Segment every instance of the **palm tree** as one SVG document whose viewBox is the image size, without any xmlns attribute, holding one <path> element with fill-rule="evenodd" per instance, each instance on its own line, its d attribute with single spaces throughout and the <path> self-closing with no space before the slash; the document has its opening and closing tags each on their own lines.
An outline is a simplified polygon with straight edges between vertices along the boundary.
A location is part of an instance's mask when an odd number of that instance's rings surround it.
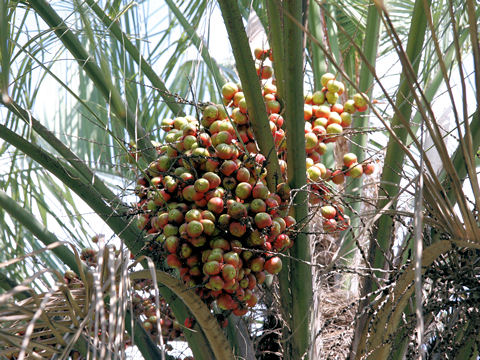
<svg viewBox="0 0 480 360">
<path fill-rule="evenodd" d="M 326 298 L 335 298 L 334 314 L 352 316 L 339 329 L 350 337 L 334 355 L 372 359 L 450 356 L 461 359 L 477 358 L 479 338 L 475 330 L 478 311 L 479 188 L 476 168 L 480 141 L 478 113 L 480 78 L 478 36 L 478 7 L 472 0 L 379 2 L 369 1 L 232 1 L 96 2 L 92 0 L 49 3 L 44 0 L 0 0 L 0 109 L 1 227 L 0 282 L 1 356 L 40 355 L 49 358 L 126 356 L 123 348 L 130 335 L 144 359 L 167 358 L 162 336 L 148 334 L 130 299 L 133 283 L 148 287 L 159 311 L 162 297 L 180 324 L 194 317 L 193 331 L 183 327 L 183 335 L 196 359 L 258 358 L 309 359 L 328 358 L 329 350 L 326 334 L 335 330 L 335 316 L 327 314 Z M 247 317 L 230 316 L 226 329 L 220 329 L 218 320 L 197 294 L 171 273 L 147 247 L 148 238 L 135 224 L 134 184 L 157 155 L 155 142 L 165 142 L 160 120 L 191 114 L 197 117 L 206 102 L 221 103 L 220 87 L 227 81 L 241 81 L 258 147 L 267 159 L 267 183 L 274 192 L 282 173 L 276 154 L 244 24 L 255 17 L 267 35 L 273 54 L 278 93 L 284 109 L 289 187 L 297 191 L 291 206 L 298 226 L 294 245 L 283 258 L 283 269 L 271 285 L 263 286 L 261 304 Z M 344 140 L 331 144 L 321 162 L 333 169 L 346 151 L 356 153 L 359 162 L 378 160 L 377 179 L 364 184 L 365 178 L 352 179 L 336 189 L 353 222 L 345 233 L 324 234 L 314 207 L 308 205 L 304 127 L 304 94 L 321 89 L 321 75 L 329 71 L 346 84 L 346 94 L 365 93 L 370 111 L 356 117 Z M 211 54 L 216 45 L 211 39 L 223 19 L 231 48 L 224 51 L 233 56 L 216 60 Z M 78 254 L 78 250 L 92 246 L 92 235 L 109 231 L 106 238 L 101 237 L 92 267 L 84 263 L 89 251 Z M 136 256 L 137 266 L 129 268 L 128 254 Z M 265 347 L 265 338 L 277 348 Z"/>
</svg>

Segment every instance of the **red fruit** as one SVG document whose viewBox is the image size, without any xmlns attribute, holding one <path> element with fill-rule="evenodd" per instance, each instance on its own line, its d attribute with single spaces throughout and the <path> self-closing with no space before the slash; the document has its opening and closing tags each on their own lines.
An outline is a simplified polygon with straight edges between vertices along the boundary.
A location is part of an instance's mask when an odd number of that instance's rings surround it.
<svg viewBox="0 0 480 360">
<path fill-rule="evenodd" d="M 237 252 L 232 251 L 224 254 L 224 260 L 225 264 L 229 264 L 235 267 L 235 268 L 239 268 L 241 264 L 241 261 L 239 256 Z M 233 250 L 233 245 L 232 248 Z"/>
<path fill-rule="evenodd" d="M 225 281 L 230 281 L 236 278 L 237 274 L 237 271 L 234 265 L 228 263 L 224 265 L 222 269 L 222 276 Z"/>
<path fill-rule="evenodd" d="M 184 325 L 185 327 L 190 329 L 193 328 L 193 327 L 195 323 L 195 319 L 192 317 L 187 317 L 184 322 Z"/>
<path fill-rule="evenodd" d="M 215 232 L 215 223 L 212 221 L 208 219 L 202 219 L 200 221 L 203 227 L 203 231 L 205 235 L 210 236 Z"/>
<path fill-rule="evenodd" d="M 343 231 L 347 229 L 350 225 L 350 218 L 346 215 L 343 214 L 338 216 L 337 226 L 338 230 Z"/>
<path fill-rule="evenodd" d="M 357 163 L 358 160 L 356 155 L 352 153 L 346 153 L 343 157 L 343 162 L 344 166 L 349 167 L 353 164 L 356 163 Z"/>
<path fill-rule="evenodd" d="M 185 243 L 183 244 L 182 245 L 180 251 L 180 257 L 184 259 L 185 259 L 189 258 L 192 254 L 192 250 L 193 251 L 189 244 Z"/>
<path fill-rule="evenodd" d="M 343 129 L 341 125 L 339 124 L 333 123 L 329 125 L 328 125 L 326 129 L 327 135 L 331 135 L 329 137 L 324 140 L 324 142 L 335 142 L 339 135 L 340 135 L 343 133 Z"/>
<path fill-rule="evenodd" d="M 293 217 L 289 215 L 290 216 L 288 216 L 284 218 L 286 225 L 287 228 L 289 228 L 295 225 L 296 223 L 295 217 L 294 219 Z"/>
<path fill-rule="evenodd" d="M 201 210 L 195 209 L 190 209 L 192 210 L 188 210 L 185 215 L 185 221 L 188 222 L 195 220 L 199 221 L 202 219 L 202 215 L 200 211 Z"/>
<path fill-rule="evenodd" d="M 274 256 L 266 261 L 264 267 L 265 270 L 269 273 L 273 275 L 277 274 L 281 271 L 282 267 L 282 263 L 281 259 L 277 256 Z"/>
<path fill-rule="evenodd" d="M 200 247 L 205 245 L 206 241 L 206 240 L 205 236 L 199 236 L 197 237 L 188 239 L 189 242 L 195 247 Z"/>
<path fill-rule="evenodd" d="M 322 176 L 322 173 L 320 168 L 314 165 L 307 169 L 307 176 L 310 181 L 315 182 L 319 182 Z"/>
<path fill-rule="evenodd" d="M 264 65 L 259 69 L 258 74 L 261 78 L 266 80 L 267 79 L 271 78 L 273 74 L 273 71 L 272 67 Z"/>
<path fill-rule="evenodd" d="M 215 216 L 211 211 L 207 210 L 203 210 L 201 213 L 201 218 L 204 219 L 209 220 L 213 222 L 217 221 L 216 220 Z"/>
<path fill-rule="evenodd" d="M 258 300 L 257 296 L 254 294 L 252 294 L 250 298 L 246 301 L 246 305 L 249 307 L 253 307 L 257 304 Z"/>
<path fill-rule="evenodd" d="M 255 215 L 254 221 L 258 228 L 262 229 L 268 227 L 272 225 L 272 220 L 271 216 L 267 213 L 263 212 L 260 212 Z"/>
<path fill-rule="evenodd" d="M 266 108 L 268 113 L 273 114 L 277 114 L 280 112 L 281 108 L 281 104 L 276 100 L 270 100 L 266 102 Z"/>
<path fill-rule="evenodd" d="M 266 51 L 266 50 L 259 48 L 255 48 L 254 51 L 254 55 L 257 60 L 265 60 L 266 56 L 267 56 Z"/>
<path fill-rule="evenodd" d="M 228 214 L 221 214 L 218 219 L 217 224 L 219 228 L 225 230 L 227 229 L 231 219 L 231 216 Z"/>
<path fill-rule="evenodd" d="M 315 110 L 315 114 L 314 114 L 316 118 L 328 118 L 330 114 L 330 107 L 327 105 L 319 105 Z"/>
<path fill-rule="evenodd" d="M 310 120 L 313 114 L 312 110 L 312 106 L 307 104 L 304 104 L 304 120 L 306 121 Z"/>
<path fill-rule="evenodd" d="M 211 172 L 215 171 L 218 167 L 219 163 L 219 161 L 210 158 L 206 161 L 205 165 L 205 169 L 210 172 Z"/>
<path fill-rule="evenodd" d="M 316 134 L 312 132 L 309 132 L 305 134 L 305 147 L 307 152 L 311 152 L 312 151 L 317 147 L 318 143 L 318 138 Z"/>
<path fill-rule="evenodd" d="M 273 246 L 277 251 L 281 251 L 289 247 L 291 243 L 291 241 L 287 234 L 281 234 L 279 235 L 278 235 L 274 242 Z"/>
<path fill-rule="evenodd" d="M 255 278 L 254 274 L 249 273 L 246 277 L 248 280 L 248 284 L 247 289 L 252 290 L 254 289 L 257 283 L 256 280 L 256 276 Z"/>
<path fill-rule="evenodd" d="M 147 226 L 149 220 L 149 216 L 145 214 L 141 214 L 143 215 L 139 215 L 137 219 L 137 227 L 141 230 L 145 229 L 145 226 Z"/>
<path fill-rule="evenodd" d="M 285 133 L 283 129 L 278 129 L 280 130 L 275 131 L 274 135 L 273 133 L 275 145 L 278 147 L 281 147 L 282 151 L 285 148 L 286 144 L 284 141 L 285 137 Z"/>
<path fill-rule="evenodd" d="M 239 240 L 233 240 L 231 241 L 231 245 L 232 251 L 233 251 L 238 254 L 240 254 L 243 250 L 242 251 L 243 245 Z"/>
<path fill-rule="evenodd" d="M 340 170 L 335 170 L 332 174 L 331 178 L 332 182 L 338 185 L 343 184 L 345 180 L 345 176 L 343 172 Z"/>
<path fill-rule="evenodd" d="M 218 108 L 214 105 L 209 105 L 205 107 L 202 114 L 204 118 L 206 118 L 209 120 L 215 120 L 218 116 Z"/>
<path fill-rule="evenodd" d="M 211 140 L 210 136 L 206 133 L 200 133 L 197 137 L 198 144 L 202 147 L 205 148 L 209 148 L 207 147 L 211 146 Z"/>
<path fill-rule="evenodd" d="M 327 85 L 328 81 L 333 80 L 335 79 L 335 75 L 331 73 L 326 73 L 321 76 L 321 85 L 325 87 Z"/>
<path fill-rule="evenodd" d="M 325 97 L 324 92 L 320 91 L 317 91 L 312 94 L 312 103 L 316 105 L 322 105 L 325 101 Z"/>
<path fill-rule="evenodd" d="M 281 232 L 285 231 L 286 227 L 286 223 L 284 219 L 280 217 L 276 217 L 272 220 L 275 222 L 279 224 L 280 226 L 280 230 Z"/>
<path fill-rule="evenodd" d="M 159 171 L 163 172 L 168 171 L 170 167 L 172 164 L 172 159 L 165 155 L 163 155 L 159 157 L 156 162 L 156 169 Z"/>
<path fill-rule="evenodd" d="M 246 225 L 242 224 L 238 222 L 231 222 L 229 226 L 229 230 L 230 234 L 234 236 L 239 238 L 243 236 L 246 232 L 247 228 Z"/>
<path fill-rule="evenodd" d="M 336 209 L 333 206 L 329 205 L 324 205 L 326 206 L 322 206 L 320 210 L 322 215 L 325 219 L 334 219 L 337 213 Z"/>
<path fill-rule="evenodd" d="M 250 206 L 250 210 L 254 213 L 266 212 L 267 207 L 265 203 L 262 199 L 255 199 L 251 202 Z"/>
<path fill-rule="evenodd" d="M 186 259 L 187 266 L 189 266 L 191 268 L 200 263 L 199 255 L 197 254 L 195 254 Z"/>
<path fill-rule="evenodd" d="M 203 226 L 201 222 L 196 220 L 192 220 L 194 221 L 191 221 L 187 224 L 186 229 L 188 236 L 192 237 L 197 237 L 201 235 L 203 231 Z"/>
<path fill-rule="evenodd" d="M 233 219 L 239 219 L 243 218 L 247 216 L 247 210 L 244 204 L 235 201 L 230 204 L 229 204 L 227 212 Z"/>
<path fill-rule="evenodd" d="M 259 272 L 263 270 L 265 262 L 265 259 L 262 257 L 257 257 L 250 260 L 249 267 L 253 272 Z"/>
<path fill-rule="evenodd" d="M 332 219 L 325 219 L 323 223 L 323 229 L 328 233 L 335 232 L 337 229 L 337 224 L 336 220 Z"/>
<path fill-rule="evenodd" d="M 219 274 L 221 270 L 221 266 L 219 262 L 217 261 L 207 261 L 203 266 L 203 273 L 206 275 L 215 275 Z"/>
<path fill-rule="evenodd" d="M 237 184 L 237 183 L 236 179 L 234 177 L 230 176 L 231 177 L 224 177 L 223 181 L 222 182 L 223 187 L 227 190 L 233 191 L 235 188 Z"/>
<path fill-rule="evenodd" d="M 249 236 L 247 241 L 249 246 L 263 246 L 266 240 L 264 235 L 262 234 L 257 230 L 255 230 Z M 248 252 L 243 251 L 245 252 L 241 253 L 245 260 L 249 260 L 249 258 L 245 258 L 245 256 L 248 256 Z"/>
<path fill-rule="evenodd" d="M 210 242 L 210 245 L 214 251 L 212 252 L 218 252 L 222 254 L 222 259 L 217 261 L 223 261 L 223 251 L 230 251 L 230 243 L 226 239 L 219 237 L 218 237 L 216 238 Z M 215 250 L 215 249 L 219 249 L 219 250 Z M 221 250 L 223 250 L 222 251 L 218 251 Z"/>
<path fill-rule="evenodd" d="M 354 178 L 357 178 L 363 175 L 363 169 L 362 165 L 355 163 L 353 163 L 349 168 L 346 174 L 348 176 L 350 176 Z"/>
<path fill-rule="evenodd" d="M 235 190 L 235 195 L 239 198 L 243 200 L 245 200 L 249 198 L 252 192 L 252 187 L 249 183 L 245 182 L 242 182 L 238 184 Z"/>
<path fill-rule="evenodd" d="M 222 95 L 227 99 L 232 99 L 234 96 L 239 90 L 238 86 L 234 83 L 233 82 L 229 82 L 222 86 Z"/>
<path fill-rule="evenodd" d="M 152 228 L 157 232 L 158 232 L 162 229 L 163 229 L 164 224 L 162 224 L 162 222 L 158 216 L 154 216 L 150 221 Z M 145 223 L 144 227 L 146 225 Z"/>
<path fill-rule="evenodd" d="M 231 144 L 233 139 L 233 137 L 231 133 L 227 131 L 221 131 L 217 133 L 214 138 L 212 136 L 212 144 L 215 146 L 222 143 L 225 144 Z"/>
<path fill-rule="evenodd" d="M 350 126 L 352 122 L 352 118 L 351 114 L 347 112 L 344 112 L 340 114 L 341 120 L 341 125 L 344 129 L 345 128 Z"/>
<path fill-rule="evenodd" d="M 335 104 L 331 106 L 331 111 L 335 112 L 339 114 L 341 114 L 344 110 L 344 108 L 342 104 Z"/>
<path fill-rule="evenodd" d="M 248 313 L 248 309 L 244 308 L 238 308 L 233 310 L 233 314 L 240 317 L 241 316 L 243 316 Z"/>
<path fill-rule="evenodd" d="M 222 199 L 218 197 L 212 197 L 208 202 L 207 204 L 208 210 L 216 214 L 221 214 L 223 211 L 224 207 L 224 203 Z"/>
<path fill-rule="evenodd" d="M 368 105 L 367 100 L 368 102 L 368 97 L 366 94 L 362 93 L 358 93 L 353 96 L 353 98 L 354 104 L 358 111 L 365 111 L 363 110 L 359 110 L 359 108 L 363 109 L 367 107 Z"/>
<path fill-rule="evenodd" d="M 169 254 L 166 259 L 167 265 L 172 268 L 179 268 L 181 267 L 181 263 L 176 254 Z"/>
<path fill-rule="evenodd" d="M 272 197 L 270 197 L 266 199 L 265 202 L 267 206 L 267 211 L 271 214 L 275 213 L 277 210 L 279 206 L 279 201 L 276 199 Z"/>
<path fill-rule="evenodd" d="M 214 291 L 218 291 L 222 290 L 224 286 L 224 282 L 222 278 L 219 276 L 211 276 L 208 283 L 207 282 L 206 287 Z"/>
<path fill-rule="evenodd" d="M 219 248 L 214 248 L 209 252 L 207 253 L 208 255 L 207 259 L 206 257 L 206 262 L 213 261 L 215 261 L 221 263 L 223 262 L 223 253 L 224 253 L 223 249 Z"/>
<path fill-rule="evenodd" d="M 325 94 L 326 99 L 328 103 L 332 105 L 336 103 L 337 102 L 339 98 L 339 94 L 334 92 L 327 91 Z"/>
<path fill-rule="evenodd" d="M 180 239 L 176 236 L 168 236 L 165 240 L 165 241 L 164 245 L 167 251 L 173 254 L 176 253 L 179 248 L 180 244 Z"/>
<path fill-rule="evenodd" d="M 365 163 L 361 166 L 363 167 L 363 172 L 365 175 L 369 175 L 373 174 L 375 170 L 375 165 L 371 162 L 367 162 L 369 163 Z"/>
<path fill-rule="evenodd" d="M 276 193 L 280 198 L 281 200 L 286 201 L 290 199 L 290 193 L 291 189 L 289 185 L 285 182 L 283 182 L 277 185 Z"/>
<path fill-rule="evenodd" d="M 179 231 L 178 232 L 178 227 L 171 224 L 166 224 L 163 230 L 164 235 L 167 237 L 175 235 L 177 235 Z"/>
<path fill-rule="evenodd" d="M 219 144 L 218 144 L 215 149 L 216 151 L 216 155 L 221 159 L 226 160 L 231 159 L 233 154 L 234 148 L 230 145 L 223 143 Z"/>
<path fill-rule="evenodd" d="M 235 308 L 236 307 L 236 303 L 235 302 L 231 296 L 227 294 L 221 294 L 217 299 L 217 304 L 220 309 L 225 310 L 231 310 Z"/>
<path fill-rule="evenodd" d="M 203 196 L 203 194 L 201 193 L 197 193 L 193 185 L 187 185 L 182 191 L 182 196 L 185 201 L 189 201 L 192 202 L 196 200 L 200 200 Z"/>
<path fill-rule="evenodd" d="M 268 198 L 269 192 L 268 188 L 265 184 L 261 183 L 257 183 L 253 188 L 252 190 L 252 194 L 253 198 L 257 199 L 261 199 L 264 200 Z"/>
<path fill-rule="evenodd" d="M 328 117 L 327 127 L 331 124 L 340 124 L 342 123 L 342 119 L 340 115 L 336 112 L 331 112 Z"/>
<path fill-rule="evenodd" d="M 224 285 L 223 290 L 228 293 L 230 294 L 234 294 L 240 287 L 238 282 L 234 279 L 233 279 L 229 281 L 224 281 Z"/>
<path fill-rule="evenodd" d="M 227 160 L 223 162 L 219 169 L 222 174 L 226 176 L 230 176 L 232 174 L 238 169 L 238 165 L 235 161 L 231 160 Z"/>
<path fill-rule="evenodd" d="M 209 187 L 210 189 L 214 189 L 221 185 L 221 178 L 216 174 L 212 172 L 208 172 L 201 176 L 209 182 Z"/>
</svg>

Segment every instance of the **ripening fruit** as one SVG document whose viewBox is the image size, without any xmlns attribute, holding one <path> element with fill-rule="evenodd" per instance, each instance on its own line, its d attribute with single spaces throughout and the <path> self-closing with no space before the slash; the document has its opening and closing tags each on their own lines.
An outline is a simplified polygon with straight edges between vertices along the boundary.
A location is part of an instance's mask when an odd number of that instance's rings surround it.
<svg viewBox="0 0 480 360">
<path fill-rule="evenodd" d="M 361 166 L 363 167 L 363 172 L 365 175 L 369 175 L 373 174 L 375 170 L 375 165 L 371 162 L 367 162 L 369 163 L 365 163 Z"/>
<path fill-rule="evenodd" d="M 229 100 L 233 98 L 234 96 L 239 90 L 238 86 L 234 83 L 233 82 L 229 82 L 222 86 L 222 94 L 225 98 Z"/>
<path fill-rule="evenodd" d="M 266 56 L 266 51 L 263 49 L 259 48 L 255 48 L 254 51 L 254 55 L 257 60 L 265 60 Z"/>
<path fill-rule="evenodd" d="M 353 96 L 354 104 L 357 109 L 362 108 L 362 109 L 367 107 L 368 105 L 367 100 L 368 102 L 368 97 L 366 94 L 362 93 L 358 93 Z M 363 110 L 358 110 L 361 111 L 365 111 Z"/>
<path fill-rule="evenodd" d="M 202 114 L 203 114 L 203 117 L 210 121 L 214 121 L 218 117 L 219 113 L 218 108 L 214 105 L 209 105 L 205 107 Z"/>
<path fill-rule="evenodd" d="M 343 128 L 348 127 L 351 125 L 352 121 L 352 117 L 350 113 L 345 111 L 340 114 L 341 120 L 341 125 Z"/>
<path fill-rule="evenodd" d="M 321 76 L 321 82 L 322 86 L 326 86 L 328 82 L 328 81 L 333 80 L 335 79 L 335 75 L 330 73 L 326 73 Z"/>
<path fill-rule="evenodd" d="M 338 101 L 339 97 L 338 93 L 327 91 L 325 94 L 326 99 L 328 103 L 332 105 L 336 103 Z"/>
<path fill-rule="evenodd" d="M 330 205 L 324 205 L 326 206 L 322 206 L 320 210 L 323 217 L 327 219 L 334 219 L 337 213 L 336 208 Z"/>
<path fill-rule="evenodd" d="M 278 256 L 274 256 L 266 261 L 264 267 L 265 270 L 272 275 L 277 274 L 281 271 L 282 267 L 282 263 L 281 259 Z"/>
<path fill-rule="evenodd" d="M 325 219 L 323 223 L 323 229 L 328 233 L 335 232 L 337 229 L 337 223 L 335 219 Z"/>
<path fill-rule="evenodd" d="M 325 101 L 325 96 L 324 92 L 320 91 L 315 91 L 312 96 L 312 100 L 313 104 L 318 105 L 322 105 Z"/>
<path fill-rule="evenodd" d="M 361 164 L 353 163 L 349 168 L 346 174 L 348 175 L 346 176 L 350 176 L 354 178 L 359 178 L 363 173 L 363 168 Z"/>
<path fill-rule="evenodd" d="M 349 167 L 353 164 L 358 162 L 357 156 L 353 153 L 345 153 L 343 157 L 343 162 L 344 166 Z"/>
<path fill-rule="evenodd" d="M 343 172 L 340 170 L 335 170 L 332 174 L 331 178 L 332 182 L 338 185 L 343 184 L 345 180 L 345 176 Z"/>
</svg>

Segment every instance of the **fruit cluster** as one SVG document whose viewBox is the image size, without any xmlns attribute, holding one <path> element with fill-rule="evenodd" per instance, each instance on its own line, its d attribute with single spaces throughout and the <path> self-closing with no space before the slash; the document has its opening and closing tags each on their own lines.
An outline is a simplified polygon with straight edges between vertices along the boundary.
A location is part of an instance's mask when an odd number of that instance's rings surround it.
<svg viewBox="0 0 480 360">
<path fill-rule="evenodd" d="M 178 270 L 182 279 L 188 286 L 195 287 L 200 297 L 208 304 L 216 303 L 220 309 L 242 315 L 258 301 L 253 289 L 264 281 L 267 274 L 277 274 L 281 269 L 281 259 L 274 254 L 292 246 L 290 230 L 296 222 L 286 211 L 290 193 L 286 183 L 279 184 L 275 193 L 270 193 L 265 181 L 265 157 L 259 152 L 250 123 L 246 101 L 240 85 L 229 82 L 222 87 L 223 105 L 208 105 L 203 108 L 201 122 L 191 116 L 163 119 L 161 125 L 165 133 L 165 145 L 158 147 L 159 158 L 151 163 L 137 183 L 136 192 L 140 199 L 138 203 L 138 227 L 151 235 L 150 248 L 160 248 L 167 265 Z M 352 113 L 366 109 L 366 95 L 358 94 L 343 104 L 337 103 L 344 90 L 344 85 L 331 74 L 322 76 L 322 89 L 306 97 L 304 113 L 308 179 L 315 196 L 311 196 L 311 202 L 331 207 L 321 212 L 324 217 L 326 231 L 342 230 L 348 226 L 348 218 L 339 204 L 332 204 L 330 191 L 324 182 L 330 180 L 338 184 L 345 175 L 355 177 L 363 166 L 351 161 L 342 169 L 336 170 L 327 169 L 321 160 L 329 142 L 334 142 L 352 122 Z M 257 49 L 255 54 L 259 79 L 262 83 L 262 94 L 269 117 L 270 130 L 274 139 L 282 173 L 286 176 L 286 145 L 281 102 L 278 98 L 272 68 L 263 62 L 267 57 L 273 60 L 270 50 Z"/>
<path fill-rule="evenodd" d="M 349 218 L 345 213 L 340 203 L 334 203 L 324 182 L 331 181 L 335 184 L 340 185 L 345 181 L 345 175 L 354 178 L 360 177 L 363 173 L 363 169 L 366 169 L 365 175 L 373 173 L 373 164 L 358 164 L 356 156 L 350 153 L 344 155 L 344 166 L 340 169 L 329 169 L 321 161 L 321 157 L 327 150 L 327 143 L 334 142 L 343 135 L 344 129 L 350 127 L 353 114 L 358 111 L 365 111 L 367 107 L 367 98 L 365 94 L 355 94 L 352 99 L 347 100 L 342 104 L 338 102 L 345 90 L 343 83 L 337 80 L 333 74 L 327 72 L 321 78 L 322 89 L 306 96 L 304 110 L 307 177 L 311 185 L 312 193 L 310 197 L 311 203 L 324 205 L 319 208 L 324 220 L 323 225 L 324 230 L 328 232 L 344 231 L 350 224 Z"/>
<path fill-rule="evenodd" d="M 158 159 L 152 163 L 146 171 L 147 176 L 137 180 L 137 194 L 140 198 L 138 205 L 141 212 L 138 218 L 138 227 L 153 235 L 155 244 L 161 244 L 165 253 L 166 262 L 169 267 L 178 269 L 181 277 L 188 286 L 195 287 L 200 297 L 208 304 L 215 301 L 220 309 L 233 311 L 235 315 L 242 315 L 258 301 L 253 291 L 257 283 L 262 283 L 268 274 L 277 274 L 281 269 L 281 259 L 270 252 L 282 250 L 292 245 L 287 229 L 294 224 L 294 219 L 286 214 L 284 209 L 288 194 L 281 197 L 275 193 L 271 193 L 265 183 L 266 170 L 264 166 L 265 157 L 246 149 L 239 139 L 234 126 L 221 106 L 210 105 L 205 107 L 201 124 L 194 118 L 189 116 L 163 120 L 162 126 L 166 134 L 166 144 L 160 148 Z"/>
<path fill-rule="evenodd" d="M 347 100 L 343 104 L 339 102 L 346 89 L 343 83 L 337 80 L 334 74 L 326 73 L 321 78 L 322 89 L 306 96 L 304 103 L 305 137 L 307 177 L 311 189 L 310 198 L 310 203 L 324 205 L 334 209 L 336 214 L 332 217 L 324 217 L 325 211 L 321 211 L 324 221 L 324 230 L 332 232 L 345 230 L 349 225 L 349 217 L 344 214 L 343 207 L 338 203 L 333 203 L 331 192 L 325 184 L 327 180 L 339 185 L 345 181 L 345 176 L 356 178 L 364 174 L 369 175 L 373 173 L 374 167 L 373 163 L 358 164 L 356 156 L 351 153 L 345 155 L 344 166 L 339 169 L 329 169 L 322 162 L 322 156 L 327 150 L 327 143 L 334 142 L 343 135 L 344 129 L 349 127 L 352 122 L 352 115 L 356 112 L 366 111 L 368 98 L 365 94 L 355 94 L 352 99 Z M 284 174 L 286 167 L 286 150 L 285 133 L 282 127 L 284 121 L 281 115 L 281 107 L 274 81 L 265 81 L 261 80 L 264 99 L 269 117 L 270 126 L 276 145 L 282 171 Z M 222 90 L 225 104 L 232 106 L 235 113 L 239 111 L 248 115 L 245 109 L 237 109 L 235 97 L 243 97 L 243 93 L 235 91 L 235 84 L 228 83 Z M 260 79 L 269 79 L 261 75 L 261 71 L 265 66 L 264 61 L 268 58 L 273 62 L 271 49 L 254 49 L 254 55 L 257 61 L 257 69 Z"/>
<path fill-rule="evenodd" d="M 142 326 L 150 335 L 154 339 L 158 336 L 157 319 L 157 311 L 156 300 L 154 295 L 143 296 L 140 292 L 146 293 L 153 288 L 150 280 L 139 280 L 134 283 L 134 290 L 136 290 L 132 298 L 133 299 L 132 303 L 134 312 L 137 317 L 143 319 Z M 162 336 L 164 343 L 184 337 L 183 336 L 182 328 L 180 324 L 175 318 L 170 308 L 164 299 L 160 298 L 158 302 L 160 306 L 159 311 L 161 315 L 160 322 Z"/>
<path fill-rule="evenodd" d="M 144 328 L 154 341 L 158 337 L 156 296 L 152 294 L 153 290 L 152 281 L 148 279 L 142 280 L 135 280 L 133 284 L 132 293 L 132 307 L 136 318 L 140 319 Z M 181 339 L 183 336 L 182 327 L 175 318 L 169 306 L 161 296 L 158 300 L 160 306 L 159 313 L 161 314 L 160 323 L 163 341 L 166 345 L 166 350 L 173 349 L 168 344 L 169 341 Z M 69 270 L 64 273 L 64 280 L 70 289 L 82 288 L 85 285 L 73 271 Z M 81 259 L 89 266 L 96 266 L 96 261 L 98 253 L 95 249 L 86 248 L 81 250 Z M 96 242 L 97 234 L 91 241 Z M 132 344 L 127 341 L 127 346 Z M 108 308 L 104 309 L 108 312 Z"/>
</svg>

